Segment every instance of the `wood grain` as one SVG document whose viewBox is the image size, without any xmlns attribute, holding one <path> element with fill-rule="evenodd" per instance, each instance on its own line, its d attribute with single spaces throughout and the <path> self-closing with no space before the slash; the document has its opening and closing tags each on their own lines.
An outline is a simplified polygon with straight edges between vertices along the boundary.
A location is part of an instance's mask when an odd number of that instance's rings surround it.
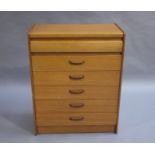
<svg viewBox="0 0 155 155">
<path fill-rule="evenodd" d="M 119 117 L 120 106 L 121 94 L 122 84 L 123 70 L 124 57 L 125 47 L 125 38 L 126 34 L 125 33 L 122 29 L 123 28 L 119 27 L 119 25 L 115 24 L 120 30 L 123 34 L 123 40 L 122 55 L 121 65 L 120 76 L 120 81 L 119 88 L 118 101 L 119 105 L 118 103 L 118 108 L 117 113 L 118 111 L 117 123 L 115 133 L 119 132 L 118 131 Z"/>
<path fill-rule="evenodd" d="M 115 132 L 116 127 L 114 126 L 116 125 L 81 125 L 75 126 L 69 125 L 71 126 L 38 126 L 38 132 L 39 134 L 56 133 L 86 133 L 101 132 Z"/>
<path fill-rule="evenodd" d="M 122 47 L 123 43 L 122 40 L 75 40 L 71 39 L 73 40 L 32 40 L 30 43 L 31 52 L 120 52 L 122 51 Z"/>
<path fill-rule="evenodd" d="M 63 86 L 65 87 L 59 86 L 52 87 L 46 86 L 34 86 L 35 94 L 35 99 L 117 99 L 118 97 L 118 87 L 113 86 L 111 87 L 103 87 L 85 86 Z M 72 94 L 71 95 L 70 90 L 75 91 L 79 91 L 83 90 L 83 93 L 79 94 Z"/>
<path fill-rule="evenodd" d="M 38 55 L 32 56 L 32 70 L 35 71 L 95 71 L 114 70 L 120 70 L 121 64 L 121 55 L 97 55 L 99 54 L 92 55 L 88 54 L 74 55 L 73 54 L 67 55 L 63 54 L 65 55 L 59 54 L 61 55 L 44 55 L 42 56 Z M 84 61 L 85 63 L 81 65 L 72 65 L 68 62 L 70 61 L 76 62 L 80 62 Z"/>
<path fill-rule="evenodd" d="M 75 112 L 73 113 L 80 112 L 113 112 L 117 112 L 117 108 L 118 104 L 117 100 L 76 100 L 78 99 L 58 100 L 47 99 L 45 100 L 36 100 L 35 105 L 36 103 L 36 111 L 39 113 L 52 113 L 63 112 L 61 113 L 68 112 Z M 74 105 L 80 105 L 78 106 L 72 106 Z"/>
<path fill-rule="evenodd" d="M 116 123 L 117 113 L 49 113 L 43 114 L 37 113 L 37 124 L 40 126 L 46 126 L 57 125 L 55 126 L 72 125 L 74 126 L 79 125 L 116 125 Z M 84 117 L 84 119 L 82 120 L 77 121 L 70 120 L 70 117 Z"/>
<path fill-rule="evenodd" d="M 88 72 L 84 72 L 80 71 L 82 72 L 33 72 L 34 81 L 34 85 L 39 85 L 56 86 L 64 86 L 69 85 L 67 86 L 74 85 L 86 85 L 103 86 L 118 86 L 119 84 L 119 80 L 120 72 L 118 71 L 110 71 Z"/>
<path fill-rule="evenodd" d="M 125 42 L 125 35 L 122 29 L 116 24 L 48 24 L 38 25 L 39 24 L 33 26 L 29 34 L 29 53 L 30 55 L 32 87 L 35 122 L 36 133 L 48 133 L 87 132 L 117 132 L 118 124 L 118 117 L 120 101 L 121 81 Z"/>
<path fill-rule="evenodd" d="M 29 37 L 32 38 L 82 38 L 118 38 L 123 37 L 123 34 L 118 27 L 114 24 L 35 24 L 29 33 Z"/>
</svg>

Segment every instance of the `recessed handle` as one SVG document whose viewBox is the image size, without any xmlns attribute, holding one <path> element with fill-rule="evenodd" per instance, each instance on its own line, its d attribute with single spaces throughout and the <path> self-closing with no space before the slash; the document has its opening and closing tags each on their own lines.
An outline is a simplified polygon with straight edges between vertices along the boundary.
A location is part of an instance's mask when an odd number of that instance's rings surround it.
<svg viewBox="0 0 155 155">
<path fill-rule="evenodd" d="M 84 93 L 84 90 L 82 89 L 77 89 L 73 90 L 69 90 L 69 93 L 72 94 L 80 94 Z"/>
<path fill-rule="evenodd" d="M 85 61 L 75 61 L 69 60 L 69 64 L 74 65 L 81 65 L 85 63 Z"/>
<path fill-rule="evenodd" d="M 69 75 L 69 78 L 72 80 L 80 80 L 84 78 L 86 76 L 82 75 Z"/>
<path fill-rule="evenodd" d="M 84 106 L 84 104 L 82 103 L 71 103 L 68 105 L 72 108 L 80 108 Z"/>
<path fill-rule="evenodd" d="M 73 116 L 69 117 L 69 120 L 74 121 L 79 121 L 84 120 L 84 117 L 82 116 Z"/>
</svg>

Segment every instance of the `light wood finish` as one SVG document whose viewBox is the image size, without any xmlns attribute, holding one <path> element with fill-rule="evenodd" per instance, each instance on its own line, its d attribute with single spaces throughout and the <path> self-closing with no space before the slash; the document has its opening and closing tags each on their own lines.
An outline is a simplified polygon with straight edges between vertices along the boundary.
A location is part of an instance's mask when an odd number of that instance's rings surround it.
<svg viewBox="0 0 155 155">
<path fill-rule="evenodd" d="M 46 114 L 37 113 L 37 124 L 40 126 L 50 126 L 54 125 L 58 126 L 59 124 L 60 126 L 67 125 L 74 125 L 72 126 L 81 125 L 116 125 L 116 123 L 117 113 L 44 113 Z M 72 118 L 74 119 L 71 119 Z M 84 119 L 81 119 L 82 118 Z"/>
<path fill-rule="evenodd" d="M 104 71 L 100 72 L 63 72 L 33 72 L 34 81 L 34 85 L 42 85 L 53 86 L 60 85 L 64 86 L 68 85 L 86 85 L 103 86 L 118 86 L 119 84 L 120 72 L 118 71 Z"/>
<path fill-rule="evenodd" d="M 120 95 L 121 83 L 125 36 L 123 31 L 118 25 L 114 24 L 45 24 L 41 25 L 34 25 L 30 31 L 28 36 L 29 38 L 29 48 L 31 67 L 31 76 L 33 99 L 36 133 L 47 133 L 90 132 L 117 132 L 118 128 L 118 122 L 120 99 Z"/>
<path fill-rule="evenodd" d="M 52 87 L 42 86 L 34 86 L 35 95 L 35 99 L 117 99 L 118 97 L 118 87 L 114 86 L 108 87 L 104 87 L 86 86 L 69 86 L 71 87 L 63 86 L 65 87 L 59 86 Z M 72 91 L 73 93 L 70 92 Z"/>
<path fill-rule="evenodd" d="M 123 36 L 123 32 L 114 24 L 36 24 L 38 25 L 34 25 L 29 33 L 29 38 L 82 38 L 80 37 L 85 38 L 122 38 Z"/>
<path fill-rule="evenodd" d="M 116 126 L 114 125 L 81 125 L 75 126 L 69 125 L 71 126 L 38 126 L 38 132 L 39 134 L 56 133 L 74 133 L 72 132 L 76 133 L 74 132 L 81 133 L 96 132 L 115 132 Z"/>
<path fill-rule="evenodd" d="M 31 52 L 84 52 L 82 51 L 87 52 L 121 52 L 122 50 L 122 44 L 123 44 L 122 40 L 32 40 L 30 43 Z"/>
<path fill-rule="evenodd" d="M 117 100 L 78 100 L 72 99 L 64 100 L 48 100 L 50 99 L 43 100 L 39 99 L 41 100 L 36 100 L 36 109 L 37 113 L 47 113 L 68 112 L 107 112 L 105 113 L 110 112 L 116 113 L 117 112 L 117 108 L 118 104 Z"/>
<path fill-rule="evenodd" d="M 70 54 L 72 55 L 42 55 L 44 56 L 38 55 L 32 56 L 32 67 L 33 71 L 95 71 L 112 70 L 120 70 L 121 64 L 121 55 L 103 55 L 98 54 L 92 55 L 88 54 L 74 55 Z M 83 64 L 77 65 L 70 64 L 70 61 L 80 63 L 80 62 L 84 62 Z"/>
<path fill-rule="evenodd" d="M 118 132 L 119 118 L 120 105 L 121 97 L 122 82 L 123 72 L 123 67 L 124 59 L 125 45 L 125 35 L 126 37 L 125 33 L 119 25 L 115 24 L 120 30 L 121 32 L 122 30 L 123 36 L 123 41 L 122 56 L 121 64 L 120 77 L 119 91 L 118 100 L 118 112 L 117 123 L 115 131 L 116 134 Z"/>
</svg>

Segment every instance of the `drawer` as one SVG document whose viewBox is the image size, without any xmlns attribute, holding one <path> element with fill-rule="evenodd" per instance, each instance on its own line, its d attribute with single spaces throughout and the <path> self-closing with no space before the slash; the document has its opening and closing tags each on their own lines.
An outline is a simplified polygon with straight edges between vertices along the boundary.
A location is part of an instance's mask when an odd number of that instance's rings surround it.
<svg viewBox="0 0 155 155">
<path fill-rule="evenodd" d="M 91 133 L 95 132 L 93 133 L 100 132 L 116 132 L 116 125 L 80 125 L 76 126 L 68 125 L 64 126 L 63 124 L 63 126 L 59 125 L 58 126 L 52 125 L 54 126 L 38 126 L 37 129 L 38 133 L 42 134 L 45 133 Z"/>
<path fill-rule="evenodd" d="M 99 72 L 33 72 L 34 84 L 35 85 L 46 85 L 48 86 L 53 85 L 51 86 L 58 85 L 88 85 L 105 86 L 117 86 L 119 85 L 120 71 L 101 71 L 103 72 L 97 71 Z"/>
<path fill-rule="evenodd" d="M 117 121 L 117 113 L 49 113 L 43 114 L 37 113 L 37 125 L 40 126 L 46 126 L 59 125 L 63 126 L 64 125 L 115 125 Z"/>
<path fill-rule="evenodd" d="M 30 48 L 31 52 L 122 52 L 123 42 L 121 39 L 112 40 L 104 40 L 100 39 L 96 40 L 92 39 L 71 39 L 73 40 L 67 39 L 50 39 L 52 40 L 45 39 L 41 39 L 39 40 L 31 40 L 30 43 Z"/>
<path fill-rule="evenodd" d="M 31 56 L 32 62 L 32 70 L 35 71 L 95 71 L 114 70 L 120 70 L 121 66 L 121 64 L 122 56 L 120 55 L 97 55 L 82 54 L 80 55 L 66 55 L 61 54 L 59 55 L 35 55 Z"/>
<path fill-rule="evenodd" d="M 65 87 L 59 86 L 51 86 L 53 87 L 47 86 L 34 86 L 34 89 L 35 99 L 117 99 L 118 97 L 118 95 L 119 87 L 114 86 L 108 87 L 109 86 L 101 87 L 103 86 L 98 87 L 90 86 L 63 86 Z"/>
<path fill-rule="evenodd" d="M 36 109 L 38 113 L 45 113 L 62 112 L 117 112 L 117 108 L 118 102 L 117 100 L 72 100 L 51 100 L 47 99 L 45 100 L 37 100 L 35 101 Z"/>
</svg>

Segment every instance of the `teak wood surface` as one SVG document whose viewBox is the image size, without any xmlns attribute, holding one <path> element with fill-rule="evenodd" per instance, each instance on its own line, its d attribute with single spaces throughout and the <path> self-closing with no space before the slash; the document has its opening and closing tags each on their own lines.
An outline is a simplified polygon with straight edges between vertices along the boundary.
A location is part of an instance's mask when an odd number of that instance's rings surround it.
<svg viewBox="0 0 155 155">
<path fill-rule="evenodd" d="M 75 132 L 117 132 L 118 128 L 118 124 L 120 100 L 120 96 L 122 72 L 124 50 L 125 34 L 118 25 L 114 24 L 44 24 L 38 25 L 39 24 L 33 26 L 28 35 L 29 39 L 29 47 L 30 55 L 32 87 L 36 134 L 41 133 L 52 133 Z"/>
<path fill-rule="evenodd" d="M 118 99 L 118 94 L 119 90 L 117 86 L 106 86 L 102 87 L 92 86 L 51 86 L 34 86 L 34 95 L 35 99 Z M 71 93 L 72 92 L 74 93 Z"/>
<path fill-rule="evenodd" d="M 33 55 L 31 56 L 32 60 L 32 70 L 35 71 L 95 71 L 114 70 L 120 70 L 121 68 L 121 61 L 122 57 L 119 53 L 118 55 L 110 54 L 106 55 L 102 54 L 97 54 L 93 55 L 89 54 L 84 55 L 86 54 L 81 53 L 80 55 L 72 55 L 74 54 L 68 55 L 61 54 L 53 55 Z M 70 62 L 77 63 L 82 63 L 78 65 L 70 64 Z"/>
<path fill-rule="evenodd" d="M 71 86 L 79 85 L 83 85 L 103 86 L 117 86 L 119 85 L 120 71 L 103 71 L 95 72 L 95 75 L 94 72 L 84 72 L 80 71 L 82 72 L 33 72 L 34 81 L 34 85 L 38 85 L 55 86 L 68 86 L 73 85 Z"/>
<path fill-rule="evenodd" d="M 50 126 L 57 125 L 74 125 L 72 126 L 81 125 L 115 125 L 116 123 L 117 113 L 47 113 L 43 114 L 41 113 L 37 113 L 37 122 L 38 126 Z M 73 118 L 73 120 L 69 119 L 72 118 Z"/>
<path fill-rule="evenodd" d="M 33 39 L 42 38 L 81 38 L 123 38 L 123 33 L 119 28 L 119 27 L 114 24 L 35 24 L 29 32 L 29 38 Z"/>
<path fill-rule="evenodd" d="M 81 112 L 93 112 L 102 113 L 100 112 L 107 113 L 117 113 L 117 111 L 118 101 L 116 100 L 96 100 L 91 100 L 93 99 L 87 100 L 89 99 L 84 100 L 76 99 L 67 99 L 63 100 L 49 99 L 43 100 L 45 99 L 38 99 L 40 100 L 36 100 L 36 109 L 38 113 L 58 113 L 63 112 L 61 113 L 70 112 L 78 113 Z"/>
<path fill-rule="evenodd" d="M 47 133 L 45 134 L 54 133 L 91 133 L 96 132 L 94 133 L 99 132 L 115 132 L 116 128 L 116 126 L 114 125 L 81 125 L 75 126 L 71 125 L 65 126 L 59 126 L 53 125 L 55 126 L 37 126 L 37 130 L 39 134 L 43 134 Z"/>
<path fill-rule="evenodd" d="M 55 40 L 32 40 L 30 44 L 31 52 L 72 52 L 93 52 L 122 52 L 122 47 L 123 43 L 122 40 L 82 40 L 84 39 L 78 40 L 59 40 L 53 39 Z"/>
</svg>

